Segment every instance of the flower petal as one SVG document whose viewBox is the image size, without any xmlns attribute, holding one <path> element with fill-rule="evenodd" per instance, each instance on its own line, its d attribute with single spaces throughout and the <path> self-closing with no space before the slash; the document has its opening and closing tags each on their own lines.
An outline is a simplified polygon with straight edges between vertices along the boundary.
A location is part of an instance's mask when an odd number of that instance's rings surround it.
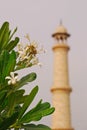
<svg viewBox="0 0 87 130">
<path fill-rule="evenodd" d="M 10 84 L 12 83 L 10 79 L 8 82 L 8 85 L 12 85 Z"/>
<path fill-rule="evenodd" d="M 15 80 L 18 80 L 18 76 L 15 76 Z"/>
<path fill-rule="evenodd" d="M 14 72 L 10 72 L 11 77 L 14 78 Z"/>
<path fill-rule="evenodd" d="M 9 76 L 5 77 L 5 79 L 12 79 L 10 78 L 12 77 Z"/>
</svg>

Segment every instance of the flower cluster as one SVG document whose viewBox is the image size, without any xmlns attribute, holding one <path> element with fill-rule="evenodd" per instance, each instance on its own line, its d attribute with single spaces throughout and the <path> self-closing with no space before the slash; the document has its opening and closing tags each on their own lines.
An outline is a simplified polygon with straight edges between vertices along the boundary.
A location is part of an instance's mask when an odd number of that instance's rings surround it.
<svg viewBox="0 0 87 130">
<path fill-rule="evenodd" d="M 35 41 L 31 42 L 30 43 L 30 39 L 28 35 L 26 35 L 27 41 L 28 39 L 29 44 L 26 44 L 26 46 L 22 46 L 24 45 L 21 43 L 18 44 L 18 60 L 19 58 L 18 62 L 19 60 L 18 65 L 21 65 L 21 63 L 24 63 L 26 67 L 32 66 L 33 65 L 37 65 L 41 66 L 42 65 L 39 61 L 38 56 L 37 58 L 37 54 L 41 53 L 45 53 L 45 51 L 43 47 L 39 48 L 37 43 Z"/>
<path fill-rule="evenodd" d="M 8 81 L 8 85 L 12 85 L 11 84 L 13 85 L 17 83 L 16 82 L 18 81 L 18 74 L 14 73 L 15 72 L 10 72 L 10 76 L 6 76 L 5 80 L 6 78 Z"/>
</svg>

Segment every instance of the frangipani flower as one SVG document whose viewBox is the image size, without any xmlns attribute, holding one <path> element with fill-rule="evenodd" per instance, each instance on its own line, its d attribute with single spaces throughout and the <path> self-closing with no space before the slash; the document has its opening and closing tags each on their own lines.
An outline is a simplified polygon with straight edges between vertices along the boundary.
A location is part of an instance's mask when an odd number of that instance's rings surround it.
<svg viewBox="0 0 87 130">
<path fill-rule="evenodd" d="M 8 85 L 14 84 L 12 85 L 16 84 L 17 80 L 18 82 L 18 75 L 16 75 L 16 77 L 14 72 L 10 72 L 10 76 L 8 76 L 4 79 L 8 79 Z"/>
<path fill-rule="evenodd" d="M 44 48 L 42 47 L 44 46 L 38 46 L 37 42 L 33 41 L 31 43 L 30 38 L 28 34 L 24 37 L 28 40 L 29 43 L 26 43 L 26 45 L 24 47 L 23 44 L 19 43 L 18 46 L 18 55 L 19 53 L 18 58 L 18 65 L 21 66 L 24 64 L 25 67 L 28 67 L 33 65 L 37 65 L 42 66 L 42 65 L 39 61 L 37 57 L 37 54 L 44 53 L 46 52 Z"/>
</svg>

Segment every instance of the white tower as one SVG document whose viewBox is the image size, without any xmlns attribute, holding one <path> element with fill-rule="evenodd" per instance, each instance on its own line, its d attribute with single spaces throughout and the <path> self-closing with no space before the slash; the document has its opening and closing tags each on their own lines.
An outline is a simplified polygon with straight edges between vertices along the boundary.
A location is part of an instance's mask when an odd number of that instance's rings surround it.
<svg viewBox="0 0 87 130">
<path fill-rule="evenodd" d="M 55 112 L 53 113 L 52 122 L 52 130 L 73 130 L 72 126 L 71 125 L 71 121 L 70 104 L 70 93 L 72 90 L 69 84 L 68 66 L 68 50 L 70 49 L 68 45 L 67 44 L 67 39 L 70 35 L 67 31 L 65 27 L 64 27 L 61 23 L 57 29 L 56 29 L 55 33 L 53 33 L 52 37 L 58 42 L 56 43 L 55 43 L 52 49 L 53 49 L 54 55 L 54 76 L 53 85 L 51 89 L 52 95 L 53 106 L 55 107 Z"/>
</svg>

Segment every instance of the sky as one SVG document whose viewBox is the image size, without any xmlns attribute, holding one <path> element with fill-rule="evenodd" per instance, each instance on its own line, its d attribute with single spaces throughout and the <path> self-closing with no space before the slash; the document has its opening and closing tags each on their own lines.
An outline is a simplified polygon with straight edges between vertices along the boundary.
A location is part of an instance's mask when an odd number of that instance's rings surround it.
<svg viewBox="0 0 87 130">
<path fill-rule="evenodd" d="M 87 8 L 87 1 L 85 0 L 6 0 L 0 0 L 0 27 L 4 21 L 8 21 L 10 24 L 11 29 L 14 29 L 17 25 L 18 29 L 16 35 L 20 37 L 21 40 L 24 40 L 23 36 L 27 34 L 25 33 L 29 33 L 31 40 L 34 40 L 44 46 L 44 48 L 48 51 L 44 54 L 41 54 L 39 58 L 41 63 L 44 65 L 41 68 L 37 66 L 21 71 L 20 74 L 21 75 L 29 73 L 33 71 L 37 73 L 37 80 L 27 86 L 26 87 L 26 92 L 28 92 L 29 88 L 33 88 L 33 86 L 38 85 L 39 87 L 39 92 L 34 102 L 34 104 L 41 98 L 45 101 L 49 101 L 51 104 L 52 98 L 51 100 L 52 96 L 50 90 L 53 84 L 53 56 L 52 47 L 54 44 L 54 40 L 51 36 L 54 31 L 58 26 L 61 19 L 62 19 L 63 23 L 63 24 L 67 29 L 71 36 L 68 41 L 68 43 L 71 49 L 69 52 L 69 56 L 68 60 L 69 64 L 69 72 L 70 86 L 72 87 L 73 91 L 71 95 L 71 103 L 72 123 L 72 127 L 77 130 L 86 130 L 87 128 L 87 97 L 87 56 L 86 58 L 87 52 L 87 14 L 86 16 Z M 51 116 L 45 118 L 40 122 L 46 124 L 51 126 Z"/>
</svg>

